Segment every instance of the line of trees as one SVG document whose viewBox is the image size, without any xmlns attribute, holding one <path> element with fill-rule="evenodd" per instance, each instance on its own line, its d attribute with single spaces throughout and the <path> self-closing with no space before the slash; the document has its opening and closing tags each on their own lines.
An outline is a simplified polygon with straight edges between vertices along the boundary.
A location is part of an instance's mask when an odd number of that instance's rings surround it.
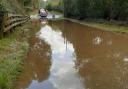
<svg viewBox="0 0 128 89">
<path fill-rule="evenodd" d="M 64 16 L 67 17 L 72 17 L 80 19 L 90 18 L 93 19 L 104 19 L 108 20 L 112 19 L 117 20 L 128 20 L 128 0 L 63 0 L 64 5 L 63 6 L 64 8 L 63 13 L 64 11 Z"/>
</svg>

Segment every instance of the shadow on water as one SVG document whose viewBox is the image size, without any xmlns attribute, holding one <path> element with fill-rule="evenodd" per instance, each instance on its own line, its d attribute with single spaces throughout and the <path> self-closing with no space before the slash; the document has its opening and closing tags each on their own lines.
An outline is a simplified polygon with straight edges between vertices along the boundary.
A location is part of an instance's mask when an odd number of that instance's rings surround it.
<svg viewBox="0 0 128 89">
<path fill-rule="evenodd" d="M 99 30 L 68 21 L 63 20 L 57 21 L 42 22 L 46 20 L 41 20 L 41 25 L 40 22 L 34 21 L 32 23 L 33 29 L 32 34 L 29 41 L 31 47 L 27 58 L 25 62 L 24 68 L 21 75 L 19 80 L 17 83 L 16 89 L 128 89 L 128 76 L 127 78 L 128 72 L 128 35 L 119 35 L 115 33 L 108 32 Z M 37 25 L 38 27 L 40 29 L 37 29 Z"/>
</svg>

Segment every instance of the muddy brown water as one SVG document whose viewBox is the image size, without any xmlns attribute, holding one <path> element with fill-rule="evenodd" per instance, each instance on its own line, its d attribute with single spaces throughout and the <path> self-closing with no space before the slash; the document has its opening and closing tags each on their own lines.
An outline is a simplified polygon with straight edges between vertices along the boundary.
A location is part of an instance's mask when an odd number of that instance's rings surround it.
<svg viewBox="0 0 128 89">
<path fill-rule="evenodd" d="M 33 21 L 32 24 L 33 29 L 32 30 L 30 38 L 29 37 L 30 49 L 27 58 L 25 62 L 23 70 L 16 84 L 15 89 L 128 89 L 128 34 L 122 35 L 115 33 L 104 31 L 98 29 L 92 28 L 75 23 L 65 20 L 60 20 L 58 21 L 48 21 L 48 24 L 43 25 L 44 23 L 45 22 L 40 23 L 39 21 Z"/>
</svg>

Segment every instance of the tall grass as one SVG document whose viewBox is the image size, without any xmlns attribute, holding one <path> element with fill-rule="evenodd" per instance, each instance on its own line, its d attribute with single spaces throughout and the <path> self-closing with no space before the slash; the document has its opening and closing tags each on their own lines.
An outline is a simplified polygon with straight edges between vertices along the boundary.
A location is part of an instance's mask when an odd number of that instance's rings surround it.
<svg viewBox="0 0 128 89">
<path fill-rule="evenodd" d="M 25 55 L 27 51 L 28 45 L 26 42 L 22 42 L 24 43 L 20 43 L 19 46 L 15 52 L 11 53 L 4 58 L 0 63 L 0 88 L 3 89 L 9 89 L 11 86 L 12 88 L 13 82 L 17 77 L 17 74 L 18 76 L 20 69 L 21 71 L 24 55 Z"/>
<path fill-rule="evenodd" d="M 24 59 L 26 54 L 27 54 L 27 51 L 29 46 L 26 40 L 22 40 L 24 39 L 20 37 L 20 35 L 22 32 L 22 31 L 17 29 L 16 31 L 9 36 L 4 38 L 0 40 L 0 89 L 11 89 L 12 86 L 13 88 L 13 84 L 16 79 L 22 68 L 23 60 Z M 21 39 L 22 41 L 22 42 L 20 41 Z"/>
</svg>

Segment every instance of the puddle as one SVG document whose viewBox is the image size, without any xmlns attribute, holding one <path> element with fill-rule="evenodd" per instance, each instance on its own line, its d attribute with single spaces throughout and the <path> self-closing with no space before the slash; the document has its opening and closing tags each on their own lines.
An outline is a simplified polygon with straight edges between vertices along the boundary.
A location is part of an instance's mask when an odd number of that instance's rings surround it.
<svg viewBox="0 0 128 89">
<path fill-rule="evenodd" d="M 75 23 L 65 20 L 60 20 L 58 21 L 48 21 L 46 25 L 40 25 L 42 24 L 38 22 L 32 22 L 33 26 L 33 31 L 29 41 L 31 47 L 27 58 L 25 62 L 24 68 L 18 81 L 17 81 L 15 89 L 128 89 L 128 76 L 127 78 L 128 72 L 128 37 L 125 33 L 125 37 L 124 35 L 119 35 L 115 33 L 108 32 L 88 27 Z M 37 26 L 39 26 L 39 29 L 37 29 Z"/>
</svg>

